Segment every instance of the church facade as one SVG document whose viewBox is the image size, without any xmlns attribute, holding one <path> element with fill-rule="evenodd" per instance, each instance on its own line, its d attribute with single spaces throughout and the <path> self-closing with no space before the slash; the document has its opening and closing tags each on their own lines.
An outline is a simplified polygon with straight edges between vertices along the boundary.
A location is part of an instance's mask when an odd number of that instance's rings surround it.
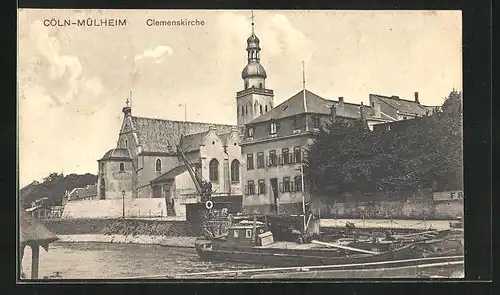
<svg viewBox="0 0 500 295">
<path fill-rule="evenodd" d="M 119 133 L 116 147 L 108 151 L 98 162 L 98 199 L 108 199 L 163 198 L 170 203 L 172 193 L 166 191 L 159 193 L 157 187 L 160 182 L 155 180 L 167 174 L 172 175 L 175 171 L 179 171 L 179 167 L 184 165 L 177 152 L 177 147 L 184 149 L 194 162 L 198 164 L 204 175 L 209 178 L 209 164 L 217 162 L 221 164 L 217 168 L 217 175 L 225 175 L 223 169 L 225 144 L 238 142 L 236 126 L 206 123 L 165 120 L 132 116 L 132 108 L 128 105 L 122 109 L 124 116 L 121 129 Z M 212 140 L 214 147 L 207 148 L 206 140 Z M 235 152 L 233 148 L 229 149 L 232 154 L 227 159 L 234 159 Z"/>
</svg>

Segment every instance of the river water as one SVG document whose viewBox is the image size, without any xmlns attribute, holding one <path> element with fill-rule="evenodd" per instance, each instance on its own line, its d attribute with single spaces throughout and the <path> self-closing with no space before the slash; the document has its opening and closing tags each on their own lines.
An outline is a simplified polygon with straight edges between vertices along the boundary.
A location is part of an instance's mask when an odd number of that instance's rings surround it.
<svg viewBox="0 0 500 295">
<path fill-rule="evenodd" d="M 63 279 L 114 279 L 166 275 L 172 275 L 184 273 L 261 268 L 265 267 L 255 265 L 201 261 L 193 248 L 185 248 L 165 247 L 153 245 L 120 244 L 87 242 L 83 243 L 66 243 L 56 242 L 51 244 L 48 253 L 41 249 L 40 253 L 39 278 L 49 277 L 59 271 Z M 28 279 L 31 275 L 31 249 L 26 246 L 23 259 L 23 270 Z"/>
<path fill-rule="evenodd" d="M 266 268 L 266 266 L 235 263 L 213 262 L 201 261 L 193 248 L 186 248 L 166 247 L 154 245 L 122 244 L 87 242 L 78 243 L 56 242 L 51 244 L 48 252 L 40 249 L 39 279 L 49 278 L 57 272 L 61 275 L 58 279 L 127 279 L 154 277 L 161 279 L 167 278 L 158 276 L 172 276 L 185 273 L 189 273 Z M 26 246 L 23 261 L 23 270 L 28 280 L 31 275 L 31 248 Z M 443 269 L 443 271 L 433 271 L 428 275 L 443 275 L 450 272 Z M 457 272 L 453 277 L 463 277 L 463 269 Z"/>
</svg>

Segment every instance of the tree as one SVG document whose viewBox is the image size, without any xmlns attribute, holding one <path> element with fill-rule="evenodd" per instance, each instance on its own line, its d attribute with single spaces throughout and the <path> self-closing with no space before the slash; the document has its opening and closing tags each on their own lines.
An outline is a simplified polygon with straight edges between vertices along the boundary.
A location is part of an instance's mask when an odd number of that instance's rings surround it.
<svg viewBox="0 0 500 295">
<path fill-rule="evenodd" d="M 305 167 L 305 178 L 312 189 L 311 193 L 327 196 L 334 198 L 344 192 L 363 192 L 411 190 L 429 188 L 444 190 L 462 188 L 462 100 L 461 93 L 453 90 L 442 105 L 442 112 L 436 113 L 432 116 L 419 118 L 409 121 L 396 122 L 394 130 L 382 132 L 371 132 L 357 122 L 349 127 L 343 122 L 336 121 L 326 125 L 314 138 L 314 143 L 309 149 Z"/>
<path fill-rule="evenodd" d="M 83 175 L 71 174 L 65 176 L 61 173 L 51 173 L 46 177 L 45 177 L 41 183 L 34 183 L 30 184 L 30 187 L 21 189 L 20 197 L 23 207 L 29 207 L 32 202 L 41 198 L 46 197 L 48 198 L 44 205 L 51 206 L 62 204 L 62 199 L 66 191 L 70 191 L 75 188 L 79 188 L 94 184 L 97 182 L 97 176 L 89 173 Z"/>
</svg>

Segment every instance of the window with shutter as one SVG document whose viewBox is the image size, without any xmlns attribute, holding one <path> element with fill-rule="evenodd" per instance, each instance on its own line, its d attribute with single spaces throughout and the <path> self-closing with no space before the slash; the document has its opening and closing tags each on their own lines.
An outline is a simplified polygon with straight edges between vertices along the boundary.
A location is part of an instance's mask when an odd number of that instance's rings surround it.
<svg viewBox="0 0 500 295">
<path fill-rule="evenodd" d="M 258 185 L 258 193 L 261 194 L 265 194 L 265 182 L 262 178 L 262 180 L 259 180 Z"/>
<path fill-rule="evenodd" d="M 295 179 L 295 184 L 296 190 L 297 192 L 302 191 L 302 180 L 301 176 L 296 176 Z"/>
<path fill-rule="evenodd" d="M 283 191 L 286 192 L 290 192 L 291 190 L 290 179 L 289 177 L 285 177 L 284 179 L 283 177 Z"/>
<path fill-rule="evenodd" d="M 254 168 L 253 154 L 247 154 L 247 170 L 253 170 Z"/>
<path fill-rule="evenodd" d="M 258 170 L 260 168 L 264 168 L 264 154 L 263 152 L 259 152 L 258 154 L 257 152 L 257 166 Z"/>
<path fill-rule="evenodd" d="M 289 150 L 288 148 L 283 148 L 282 151 L 283 160 L 283 164 L 286 165 L 290 163 Z"/>
</svg>

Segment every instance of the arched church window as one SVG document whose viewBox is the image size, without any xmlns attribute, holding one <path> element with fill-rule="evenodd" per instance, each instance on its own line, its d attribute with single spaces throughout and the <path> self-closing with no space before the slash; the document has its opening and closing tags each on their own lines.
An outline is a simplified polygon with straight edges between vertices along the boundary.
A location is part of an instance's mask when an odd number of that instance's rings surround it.
<svg viewBox="0 0 500 295">
<path fill-rule="evenodd" d="M 241 115 L 244 115 L 244 108 L 245 107 L 241 106 Z"/>
<path fill-rule="evenodd" d="M 214 158 L 214 159 L 211 160 L 209 164 L 209 178 L 210 182 L 218 182 L 219 180 L 219 164 L 218 160 Z"/>
<path fill-rule="evenodd" d="M 239 175 L 240 165 L 239 161 L 235 159 L 235 160 L 232 161 L 231 166 L 231 181 L 234 182 L 239 182 Z"/>
<path fill-rule="evenodd" d="M 265 111 L 267 114 L 268 109 L 267 104 L 265 107 Z"/>
<path fill-rule="evenodd" d="M 260 106 L 260 113 L 262 116 L 263 113 L 263 109 L 261 104 Z"/>
<path fill-rule="evenodd" d="M 157 159 L 155 164 L 156 172 L 161 172 L 162 167 L 161 162 L 161 160 L 159 159 Z"/>
<path fill-rule="evenodd" d="M 119 170 L 120 172 L 124 172 L 125 168 L 124 170 L 124 163 L 120 163 L 119 166 Z"/>
<path fill-rule="evenodd" d="M 125 140 L 125 148 L 128 148 L 128 140 Z"/>
<path fill-rule="evenodd" d="M 103 179 L 101 179 L 100 190 L 100 199 L 105 199 L 105 191 L 106 189 L 105 184 L 105 180 Z"/>
<path fill-rule="evenodd" d="M 248 114 L 248 109 L 246 105 L 245 108 L 245 114 Z"/>
</svg>

